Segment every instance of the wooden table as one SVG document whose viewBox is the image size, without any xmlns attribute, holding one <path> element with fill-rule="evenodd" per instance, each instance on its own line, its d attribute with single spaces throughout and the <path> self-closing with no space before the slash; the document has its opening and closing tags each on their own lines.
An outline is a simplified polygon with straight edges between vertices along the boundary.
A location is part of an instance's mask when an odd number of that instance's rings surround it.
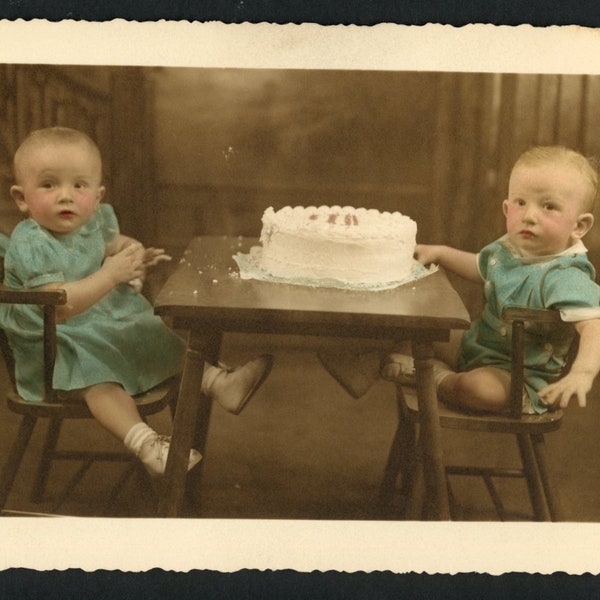
<svg viewBox="0 0 600 600">
<path fill-rule="evenodd" d="M 469 324 L 469 316 L 462 302 L 443 272 L 439 271 L 415 282 L 382 292 L 362 292 L 324 288 L 316 288 L 241 279 L 233 255 L 239 252 L 246 253 L 258 240 L 239 237 L 200 237 L 192 240 L 173 275 L 168 280 L 155 301 L 155 313 L 173 319 L 174 327 L 188 331 L 187 347 L 178 402 L 174 418 L 172 439 L 164 480 L 164 492 L 159 503 L 159 515 L 173 517 L 179 514 L 184 495 L 189 450 L 193 446 L 204 454 L 211 404 L 200 392 L 204 361 L 215 363 L 218 358 L 222 336 L 226 332 L 309 335 L 390 340 L 411 340 L 414 354 L 420 412 L 420 425 L 426 492 L 433 507 L 432 517 L 439 519 L 449 519 L 447 488 L 443 466 L 437 403 L 431 368 L 432 346 L 433 341 L 448 341 L 450 329 L 466 329 Z"/>
</svg>

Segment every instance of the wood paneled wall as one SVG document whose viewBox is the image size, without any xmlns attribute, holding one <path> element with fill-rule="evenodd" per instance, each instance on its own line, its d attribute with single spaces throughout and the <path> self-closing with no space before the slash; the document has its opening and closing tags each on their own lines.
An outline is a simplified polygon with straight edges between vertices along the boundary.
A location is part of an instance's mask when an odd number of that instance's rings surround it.
<svg viewBox="0 0 600 600">
<path fill-rule="evenodd" d="M 417 221 L 421 242 L 444 243 L 475 251 L 504 231 L 501 202 L 505 196 L 511 166 L 519 154 L 532 144 L 564 144 L 600 158 L 600 77 L 583 75 L 275 70 L 197 69 L 0 65 L 0 226 L 10 228 L 16 215 L 9 194 L 11 157 L 21 139 L 33 128 L 60 123 L 82 129 L 97 140 L 104 157 L 108 199 L 118 211 L 123 232 L 178 253 L 195 234 L 258 235 L 262 211 L 270 205 L 346 204 L 405 212 Z M 586 238 L 593 262 L 600 267 L 600 223 Z M 456 281 L 475 313 L 482 292 Z"/>
<path fill-rule="evenodd" d="M 153 194 L 153 152 L 152 133 L 153 127 L 151 82 L 141 69 L 125 67 L 95 67 L 24 65 L 0 65 L 0 228 L 9 233 L 20 217 L 9 195 L 9 190 L 12 180 L 11 167 L 12 157 L 21 140 L 32 130 L 47 126 L 60 125 L 77 128 L 91 136 L 98 144 L 103 156 L 104 177 L 107 188 L 107 200 L 113 204 L 119 215 L 123 232 L 151 242 L 155 236 L 154 223 L 152 216 Z"/>
<path fill-rule="evenodd" d="M 161 199 L 165 241 L 178 238 L 178 208 L 187 213 L 189 233 L 257 233 L 261 211 L 269 205 L 300 204 L 359 204 L 389 210 L 402 210 L 417 220 L 422 241 L 437 240 L 475 248 L 503 229 L 499 203 L 504 198 L 510 167 L 520 152 L 532 144 L 562 143 L 589 153 L 597 153 L 600 125 L 597 111 L 599 78 L 582 76 L 459 73 L 241 70 L 219 69 L 163 69 L 153 72 L 157 91 L 157 191 Z"/>
<path fill-rule="evenodd" d="M 438 159 L 439 178 L 433 204 L 436 213 L 436 239 L 474 252 L 505 231 L 500 202 L 506 197 L 509 176 L 513 164 L 520 153 L 533 145 L 561 144 L 574 148 L 591 157 L 600 158 L 600 77 L 583 75 L 475 74 L 440 74 L 440 96 L 437 105 L 441 115 L 438 139 Z M 600 211 L 596 204 L 596 227 L 584 238 L 592 261 L 600 270 Z M 480 290 L 455 280 L 473 313 L 479 309 Z"/>
</svg>

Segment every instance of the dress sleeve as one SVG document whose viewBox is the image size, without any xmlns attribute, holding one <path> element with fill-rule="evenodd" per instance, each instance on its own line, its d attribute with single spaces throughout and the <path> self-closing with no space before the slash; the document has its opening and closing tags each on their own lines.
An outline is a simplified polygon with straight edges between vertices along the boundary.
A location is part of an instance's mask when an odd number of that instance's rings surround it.
<svg viewBox="0 0 600 600">
<path fill-rule="evenodd" d="M 20 288 L 35 288 L 46 284 L 65 281 L 65 276 L 62 267 L 62 262 L 57 252 L 56 246 L 51 243 L 41 231 L 33 231 L 27 236 L 13 236 L 5 259 L 5 281 L 7 285 Z"/>
<path fill-rule="evenodd" d="M 0 257 L 2 257 L 6 256 L 10 239 L 6 234 L 2 233 L 0 233 Z"/>
<path fill-rule="evenodd" d="M 98 215 L 100 227 L 104 241 L 107 244 L 114 240 L 120 233 L 118 221 L 113 208 L 111 205 L 102 203 L 98 205 Z"/>
<path fill-rule="evenodd" d="M 497 246 L 496 243 L 491 243 L 484 247 L 477 255 L 477 260 L 478 270 L 481 276 L 484 281 L 487 279 L 488 269 L 490 259 L 494 256 L 497 250 Z"/>
<path fill-rule="evenodd" d="M 562 321 L 571 322 L 600 318 L 600 288 L 586 270 L 573 266 L 561 268 L 552 269 L 544 279 L 544 306 L 560 310 Z"/>
</svg>

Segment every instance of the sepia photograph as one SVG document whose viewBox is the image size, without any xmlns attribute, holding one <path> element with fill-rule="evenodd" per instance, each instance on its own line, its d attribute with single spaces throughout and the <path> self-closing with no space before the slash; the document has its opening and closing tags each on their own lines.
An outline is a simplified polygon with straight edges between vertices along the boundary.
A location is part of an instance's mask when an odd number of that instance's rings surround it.
<svg viewBox="0 0 600 600">
<path fill-rule="evenodd" d="M 374 61 L 370 67 L 314 58 L 305 66 L 209 57 L 198 66 L 140 57 L 104 61 L 87 57 L 17 60 L 8 52 L 0 56 L 0 243 L 4 285 L 1 292 L 0 508 L 8 528 L 64 521 L 120 529 L 142 520 L 153 530 L 248 526 L 264 530 L 341 527 L 352 538 L 366 526 L 385 536 L 407 531 L 423 536 L 435 522 L 450 524 L 451 537 L 479 530 L 530 532 L 531 523 L 560 522 L 542 527 L 542 537 L 561 538 L 564 526 L 600 523 L 598 458 L 600 293 L 595 269 L 600 263 L 597 190 L 600 159 L 600 70 L 572 67 L 546 69 L 433 63 Z"/>
</svg>

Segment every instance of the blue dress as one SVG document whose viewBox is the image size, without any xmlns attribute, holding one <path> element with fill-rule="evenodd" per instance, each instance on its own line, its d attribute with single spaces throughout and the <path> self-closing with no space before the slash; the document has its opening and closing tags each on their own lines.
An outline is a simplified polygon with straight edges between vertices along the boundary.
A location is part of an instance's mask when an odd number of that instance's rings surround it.
<svg viewBox="0 0 600 600">
<path fill-rule="evenodd" d="M 88 310 L 57 326 L 57 357 L 54 375 L 54 387 L 58 390 L 78 390 L 98 383 L 117 382 L 131 395 L 144 392 L 181 370 L 185 343 L 155 315 L 152 306 L 145 297 L 137 293 L 126 283 L 119 285 Z M 69 236 L 57 238 L 30 218 L 21 222 L 12 233 L 5 258 L 5 284 L 13 288 L 28 289 L 51 283 L 77 281 L 97 271 L 103 262 L 106 245 L 119 233 L 118 222 L 111 206 L 101 203 L 88 223 Z M 17 388 L 21 396 L 28 401 L 41 401 L 43 397 L 43 324 L 41 308 L 36 306 L 0 305 L 0 324 L 5 330 L 15 355 Z"/>
<path fill-rule="evenodd" d="M 561 254 L 543 257 L 524 257 L 519 255 L 505 236 L 483 248 L 478 257 L 479 270 L 484 281 L 485 306 L 481 315 L 463 337 L 458 369 L 463 372 L 486 364 L 507 370 L 511 369 L 511 326 L 500 318 L 503 308 L 508 305 L 536 308 L 560 309 L 562 323 L 558 325 L 525 324 L 525 386 L 533 411 L 540 413 L 545 411 L 537 391 L 560 378 L 574 334 L 573 322 L 600 317 L 600 288 L 595 282 L 595 269 L 587 258 L 585 246 L 579 242 Z"/>
</svg>

